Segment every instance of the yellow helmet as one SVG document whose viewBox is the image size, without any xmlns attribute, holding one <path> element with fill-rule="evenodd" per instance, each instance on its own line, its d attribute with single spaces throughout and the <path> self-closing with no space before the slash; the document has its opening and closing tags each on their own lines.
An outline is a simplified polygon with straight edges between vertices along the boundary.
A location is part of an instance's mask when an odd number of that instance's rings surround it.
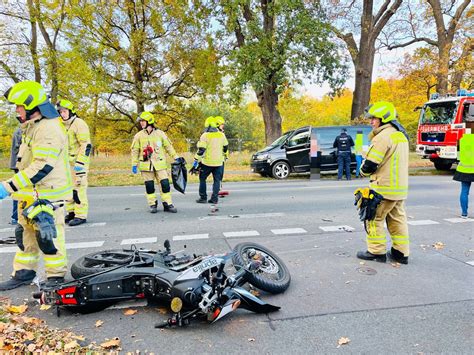
<svg viewBox="0 0 474 355">
<path fill-rule="evenodd" d="M 385 101 L 380 101 L 365 107 L 365 118 L 380 118 L 382 123 L 387 123 L 393 120 L 396 120 L 397 116 L 396 110 L 393 104 L 389 102 Z"/>
<path fill-rule="evenodd" d="M 73 104 L 68 100 L 62 99 L 57 102 L 56 106 L 58 110 L 62 108 L 67 109 L 73 114 L 76 114 L 76 111 Z"/>
<path fill-rule="evenodd" d="M 205 128 L 212 127 L 214 126 L 212 125 L 215 119 L 215 117 L 214 116 L 210 116 L 208 117 L 207 117 L 204 124 L 205 126 Z"/>
<path fill-rule="evenodd" d="M 221 116 L 215 116 L 215 119 L 217 127 L 221 125 L 225 124 L 225 119 Z"/>
<path fill-rule="evenodd" d="M 27 120 L 32 113 L 33 113 L 35 109 L 39 110 L 44 117 L 49 118 L 54 118 L 58 117 L 58 113 L 54 107 L 49 101 L 43 86 L 37 82 L 33 81 L 23 81 L 18 83 L 17 83 L 7 90 L 4 95 L 8 102 L 19 106 L 23 106 L 27 112 Z"/>
<path fill-rule="evenodd" d="M 152 113 L 148 111 L 145 111 L 141 113 L 138 118 L 139 121 L 142 120 L 146 121 L 149 125 L 153 125 L 155 123 L 155 119 L 153 114 Z"/>
</svg>

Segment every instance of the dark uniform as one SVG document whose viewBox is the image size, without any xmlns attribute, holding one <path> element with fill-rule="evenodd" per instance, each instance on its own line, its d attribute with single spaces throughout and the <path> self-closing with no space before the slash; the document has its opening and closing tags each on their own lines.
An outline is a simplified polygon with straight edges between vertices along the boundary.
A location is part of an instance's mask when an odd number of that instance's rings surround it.
<svg viewBox="0 0 474 355">
<path fill-rule="evenodd" d="M 351 180 L 351 173 L 350 169 L 351 159 L 351 149 L 354 145 L 354 142 L 351 136 L 346 133 L 346 129 L 342 129 L 340 135 L 336 137 L 332 147 L 337 148 L 338 173 L 338 180 L 342 179 L 343 170 L 345 170 L 345 173 L 347 180 Z"/>
</svg>

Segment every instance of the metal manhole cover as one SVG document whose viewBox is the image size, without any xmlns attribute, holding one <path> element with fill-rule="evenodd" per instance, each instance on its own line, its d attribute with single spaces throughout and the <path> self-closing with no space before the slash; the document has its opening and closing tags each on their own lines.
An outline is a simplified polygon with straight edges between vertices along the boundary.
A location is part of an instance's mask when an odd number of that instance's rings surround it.
<svg viewBox="0 0 474 355">
<path fill-rule="evenodd" d="M 369 267 L 360 267 L 356 269 L 359 273 L 367 275 L 373 275 L 377 274 L 377 272 L 376 270 Z"/>
<path fill-rule="evenodd" d="M 349 253 L 345 252 L 336 252 L 335 255 L 338 256 L 344 257 L 348 257 L 350 256 Z"/>
</svg>

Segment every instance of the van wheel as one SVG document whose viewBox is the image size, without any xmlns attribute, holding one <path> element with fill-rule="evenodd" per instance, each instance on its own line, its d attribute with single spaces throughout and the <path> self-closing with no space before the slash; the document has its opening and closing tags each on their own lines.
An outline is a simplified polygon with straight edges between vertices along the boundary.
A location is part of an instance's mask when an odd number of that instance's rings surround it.
<svg viewBox="0 0 474 355">
<path fill-rule="evenodd" d="M 435 168 L 440 171 L 448 171 L 451 169 L 452 165 L 452 163 L 443 161 L 441 160 L 435 160 L 434 163 Z"/>
<path fill-rule="evenodd" d="M 280 162 L 275 163 L 272 168 L 272 176 L 277 179 L 285 179 L 289 176 L 290 170 L 289 164 L 288 163 L 284 161 L 280 161 Z"/>
</svg>

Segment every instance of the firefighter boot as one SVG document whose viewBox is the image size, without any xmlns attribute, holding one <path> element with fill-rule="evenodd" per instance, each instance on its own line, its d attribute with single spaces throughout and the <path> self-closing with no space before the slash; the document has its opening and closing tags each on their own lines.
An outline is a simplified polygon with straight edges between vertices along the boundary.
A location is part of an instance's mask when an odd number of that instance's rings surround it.
<svg viewBox="0 0 474 355">
<path fill-rule="evenodd" d="M 397 262 L 401 264 L 408 264 L 408 257 L 406 256 L 401 252 L 397 250 L 392 247 L 390 253 L 389 251 L 389 256 L 391 260 Z"/>
<path fill-rule="evenodd" d="M 177 209 L 175 208 L 173 204 L 168 204 L 167 202 L 163 202 L 164 212 L 177 213 Z"/>
<path fill-rule="evenodd" d="M 67 224 L 75 218 L 75 214 L 74 212 L 70 212 L 66 215 L 65 220 L 65 224 Z"/>
<path fill-rule="evenodd" d="M 86 223 L 87 220 L 82 218 L 75 218 L 69 222 L 69 226 L 77 226 L 81 224 Z"/>
<path fill-rule="evenodd" d="M 357 253 L 357 258 L 361 259 L 366 260 L 381 262 L 385 263 L 386 261 L 386 254 L 373 254 L 368 251 L 360 251 L 358 252 Z"/>
<path fill-rule="evenodd" d="M 157 207 L 157 202 L 154 203 L 156 204 L 151 205 L 150 208 L 150 213 L 154 214 L 158 212 Z"/>
<path fill-rule="evenodd" d="M 61 284 L 65 282 L 65 281 L 64 277 L 48 277 L 46 282 L 42 286 L 43 289 L 54 288 Z"/>
<path fill-rule="evenodd" d="M 27 270 L 21 269 L 23 270 L 17 270 L 10 280 L 0 282 L 0 291 L 4 291 L 14 289 L 19 287 L 23 285 L 27 285 L 31 283 L 35 277 L 37 273 L 33 270 Z"/>
</svg>

